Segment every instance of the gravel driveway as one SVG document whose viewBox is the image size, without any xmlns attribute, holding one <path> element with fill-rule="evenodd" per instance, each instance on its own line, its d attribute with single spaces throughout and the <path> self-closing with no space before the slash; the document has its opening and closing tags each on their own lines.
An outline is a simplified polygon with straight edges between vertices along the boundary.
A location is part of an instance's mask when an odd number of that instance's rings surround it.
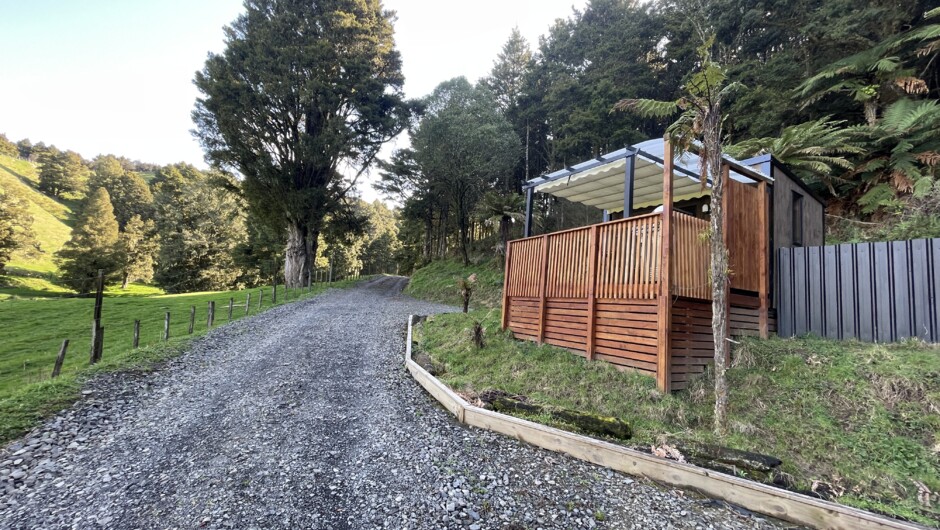
<svg viewBox="0 0 940 530">
<path fill-rule="evenodd" d="M 335 529 L 390 528 L 513 528 L 760 528 L 778 525 L 686 493 L 667 489 L 493 434 L 459 425 L 409 378 L 401 363 L 406 315 L 447 311 L 448 307 L 417 301 L 401 294 L 406 279 L 385 277 L 351 289 L 280 307 L 218 328 L 193 343 L 190 351 L 154 374 L 109 375 L 88 383 L 83 399 L 28 436 L 0 451 L 0 528 L 312 528 Z"/>
</svg>

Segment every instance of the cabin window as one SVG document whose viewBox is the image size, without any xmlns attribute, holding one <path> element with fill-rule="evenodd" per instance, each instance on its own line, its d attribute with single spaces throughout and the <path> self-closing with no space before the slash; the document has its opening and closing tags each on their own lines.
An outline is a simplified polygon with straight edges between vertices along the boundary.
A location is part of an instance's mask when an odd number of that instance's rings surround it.
<svg viewBox="0 0 940 530">
<path fill-rule="evenodd" d="M 793 191 L 792 196 L 792 210 L 791 214 L 792 224 L 792 242 L 794 246 L 803 246 L 803 195 Z"/>
</svg>

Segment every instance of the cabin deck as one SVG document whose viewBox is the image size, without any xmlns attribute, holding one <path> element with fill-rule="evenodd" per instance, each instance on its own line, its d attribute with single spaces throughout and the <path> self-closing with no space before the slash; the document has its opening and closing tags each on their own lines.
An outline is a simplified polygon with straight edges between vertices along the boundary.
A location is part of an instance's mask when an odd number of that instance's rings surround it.
<svg viewBox="0 0 940 530">
<path fill-rule="evenodd" d="M 690 377 L 702 373 L 713 358 L 711 283 L 709 277 L 708 220 L 670 210 L 512 241 L 507 249 L 502 322 L 516 337 L 560 346 L 591 359 L 600 359 L 626 369 L 633 369 L 656 377 L 660 390 L 685 389 Z M 728 311 L 731 335 L 755 334 L 764 336 L 776 326 L 768 301 L 768 245 L 767 192 L 764 184 L 750 185 L 728 180 L 725 197 L 735 208 L 725 208 L 726 241 L 732 270 Z"/>
</svg>

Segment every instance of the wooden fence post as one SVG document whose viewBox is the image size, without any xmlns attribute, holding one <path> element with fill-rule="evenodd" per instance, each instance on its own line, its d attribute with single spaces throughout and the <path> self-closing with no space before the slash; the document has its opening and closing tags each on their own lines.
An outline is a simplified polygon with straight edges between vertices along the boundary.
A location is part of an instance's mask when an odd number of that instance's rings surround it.
<svg viewBox="0 0 940 530">
<path fill-rule="evenodd" d="M 664 141 L 663 202 L 660 236 L 662 240 L 659 273 L 657 336 L 657 387 L 661 392 L 668 393 L 671 389 L 671 315 L 672 311 L 671 268 L 673 206 L 672 202 L 673 182 L 673 148 L 667 137 Z"/>
<path fill-rule="evenodd" d="M 135 349 L 139 347 L 140 327 L 140 320 L 135 320 L 134 323 L 133 334 L 132 347 Z"/>
<path fill-rule="evenodd" d="M 272 305 L 276 305 L 277 303 L 277 289 L 278 283 L 277 285 L 276 275 L 275 278 L 273 282 L 272 301 Z"/>
<path fill-rule="evenodd" d="M 169 340 L 170 336 L 170 320 L 171 316 L 170 312 L 166 312 L 165 315 L 163 339 L 165 342 Z"/>
<path fill-rule="evenodd" d="M 211 329 L 214 323 L 215 301 L 208 301 L 207 325 L 207 329 Z"/>
<path fill-rule="evenodd" d="M 245 308 L 244 307 L 245 316 L 249 314 L 250 303 L 251 297 L 250 292 L 246 292 L 246 297 Z"/>
<path fill-rule="evenodd" d="M 96 350 L 98 341 L 98 337 L 100 329 L 99 321 L 93 321 L 92 323 L 91 344 L 89 358 L 89 364 L 94 365 L 96 362 Z"/>
<path fill-rule="evenodd" d="M 196 308 L 195 306 L 191 306 L 189 323 L 188 330 L 188 334 L 192 334 L 194 331 L 195 316 L 196 312 Z"/>
<path fill-rule="evenodd" d="M 62 344 L 56 359 L 51 377 L 55 378 L 59 376 L 63 365 L 66 354 L 69 344 L 69 340 L 65 339 Z"/>
<path fill-rule="evenodd" d="M 233 316 L 234 302 L 234 298 L 230 298 L 228 309 L 228 313 L 227 318 L 228 322 L 231 322 Z"/>
<path fill-rule="evenodd" d="M 96 363 L 101 356 L 99 349 L 102 345 L 99 338 L 101 334 L 99 331 L 101 327 L 101 321 L 103 302 L 104 278 L 104 269 L 98 269 L 96 285 L 95 303 L 93 317 L 93 325 L 90 358 L 90 364 Z"/>
<path fill-rule="evenodd" d="M 259 297 L 258 308 L 261 309 L 263 305 L 263 289 L 259 289 Z"/>
<path fill-rule="evenodd" d="M 503 297 L 502 304 L 502 312 L 501 329 L 505 330 L 509 324 L 510 301 L 509 297 L 508 288 L 510 283 L 509 279 L 512 265 L 511 260 L 511 256 L 512 242 L 507 242 L 506 249 L 506 255 L 504 271 Z"/>
<path fill-rule="evenodd" d="M 595 294 L 597 258 L 598 254 L 598 225 L 592 225 L 590 231 L 588 250 L 588 294 L 587 324 L 586 341 L 586 357 L 589 361 L 594 359 L 595 339 L 595 326 L 596 298 Z"/>
<path fill-rule="evenodd" d="M 549 242 L 548 235 L 542 235 L 541 261 L 540 286 L 539 296 L 540 300 L 538 338 L 538 344 L 542 344 L 544 340 L 547 305 L 546 297 L 547 283 L 548 259 L 548 252 Z"/>
<path fill-rule="evenodd" d="M 102 325 L 98 327 L 98 332 L 96 337 L 97 341 L 96 346 L 96 354 L 95 363 L 101 360 L 103 351 L 104 333 L 105 329 Z"/>
<path fill-rule="evenodd" d="M 760 230 L 759 249 L 760 254 L 759 259 L 760 278 L 759 291 L 759 321 L 758 326 L 760 338 L 765 339 L 769 337 L 769 269 L 770 265 L 769 252 L 769 202 L 767 181 L 762 181 L 757 185 L 760 198 L 759 207 Z"/>
</svg>

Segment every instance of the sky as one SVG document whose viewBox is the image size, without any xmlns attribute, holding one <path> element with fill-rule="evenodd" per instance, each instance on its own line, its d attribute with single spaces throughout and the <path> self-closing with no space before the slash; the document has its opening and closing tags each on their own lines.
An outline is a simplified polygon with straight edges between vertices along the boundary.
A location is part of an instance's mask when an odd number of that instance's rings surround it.
<svg viewBox="0 0 940 530">
<path fill-rule="evenodd" d="M 242 12 L 242 0 L 0 0 L 0 131 L 13 141 L 27 138 L 78 152 L 87 159 L 109 153 L 159 165 L 184 161 L 205 168 L 202 151 L 190 132 L 193 127 L 190 114 L 198 94 L 192 83 L 194 73 L 202 67 L 208 53 L 224 50 L 223 28 Z M 385 7 L 397 11 L 396 42 L 402 55 L 406 97 L 415 98 L 429 94 L 439 82 L 462 75 L 473 81 L 485 76 L 514 26 L 518 27 L 534 48 L 555 19 L 568 17 L 587 0 L 476 0 L 467 3 L 450 0 L 384 0 Z M 377 198 L 367 179 L 358 188 L 366 200 Z M 386 148 L 386 153 L 404 141 L 400 140 Z"/>
</svg>

